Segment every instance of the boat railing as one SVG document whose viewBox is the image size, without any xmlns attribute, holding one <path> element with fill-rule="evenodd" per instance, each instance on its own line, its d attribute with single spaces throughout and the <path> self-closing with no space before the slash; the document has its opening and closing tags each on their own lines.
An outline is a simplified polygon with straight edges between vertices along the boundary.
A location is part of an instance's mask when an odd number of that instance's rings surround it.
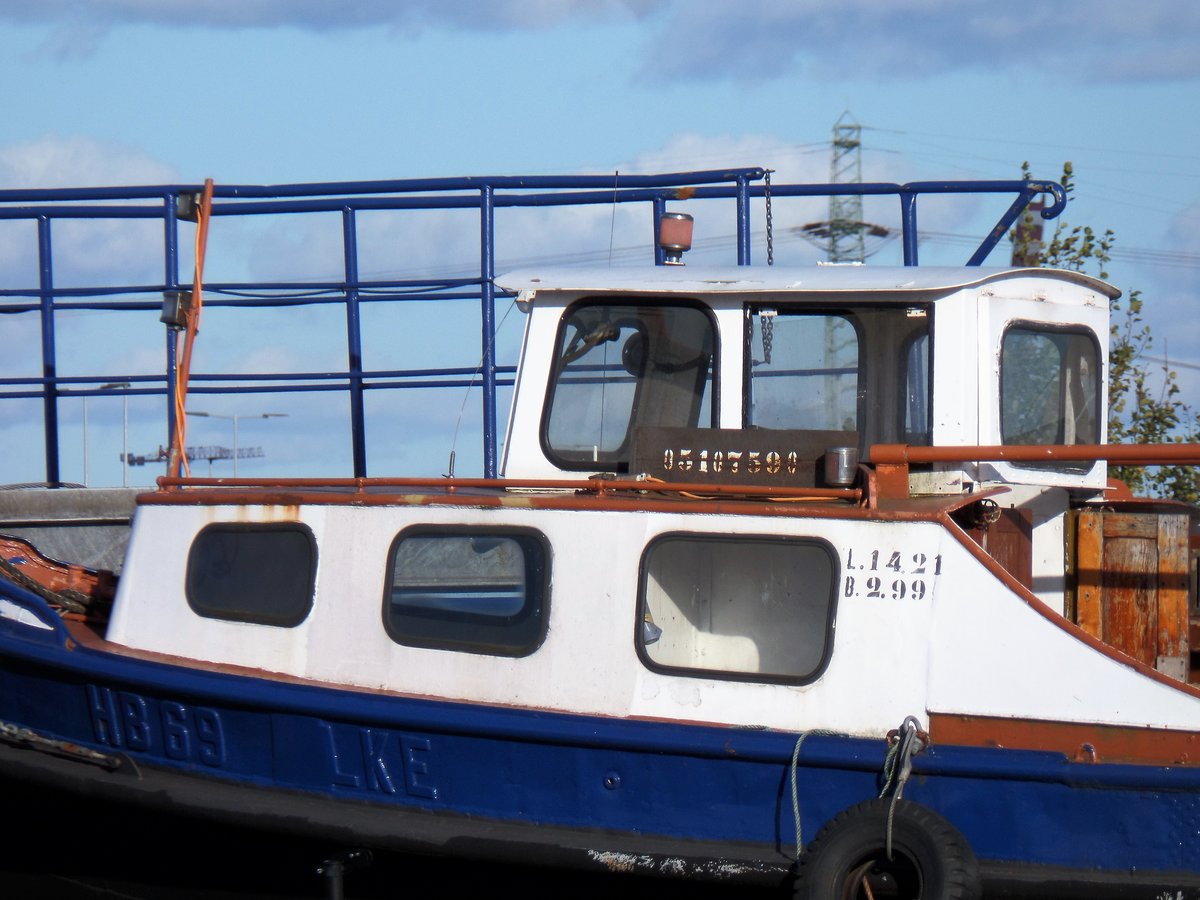
<svg viewBox="0 0 1200 900">
<path fill-rule="evenodd" d="M 1092 463 L 1100 461 L 1129 466 L 1155 466 L 1200 465 L 1200 443 L 1180 443 L 1155 444 L 998 445 L 919 446 L 902 444 L 878 444 L 871 446 L 865 460 L 874 468 L 874 497 L 884 500 L 904 499 L 910 496 L 910 466 L 914 464 L 998 462 L 1025 464 L 1052 464 L 1076 462 Z"/>
<path fill-rule="evenodd" d="M 204 284 L 205 306 L 282 311 L 312 304 L 341 304 L 345 309 L 346 366 L 339 371 L 190 373 L 189 394 L 251 394 L 338 391 L 348 395 L 352 468 L 355 477 L 368 475 L 364 393 L 376 390 L 479 387 L 483 475 L 495 476 L 498 462 L 497 387 L 511 386 L 516 365 L 496 358 L 495 300 L 505 294 L 495 286 L 497 209 L 648 203 L 647 224 L 655 236 L 668 203 L 678 208 L 693 200 L 733 200 L 737 265 L 751 265 L 751 202 L 840 195 L 893 196 L 899 200 L 904 265 L 918 265 L 917 199 L 928 194 L 1012 194 L 1015 199 L 966 262 L 979 266 L 1035 197 L 1049 196 L 1040 215 L 1051 219 L 1066 205 L 1062 187 L 1054 182 L 1029 180 L 830 184 L 772 184 L 767 168 L 738 168 L 653 175 L 499 176 L 249 186 L 214 184 L 211 218 L 327 214 L 340 215 L 342 271 L 337 278 L 211 282 Z M 40 400 L 46 485 L 63 485 L 60 452 L 60 401 L 102 396 L 163 397 L 165 444 L 176 434 L 176 407 L 165 400 L 176 395 L 178 336 L 165 310 L 191 287 L 180 268 L 190 263 L 187 223 L 196 221 L 202 185 L 175 184 L 150 186 L 0 190 L 0 222 L 28 222 L 26 258 L 37 261 L 35 283 L 15 284 L 0 280 L 0 317 L 36 316 L 41 368 L 38 375 L 0 377 L 0 400 Z M 413 278 L 365 278 L 360 274 L 359 217 L 370 211 L 467 209 L 478 211 L 479 254 L 466 276 L 424 275 Z M 365 304 L 403 302 L 417 299 L 479 303 L 480 350 L 478 367 L 381 369 L 364 365 L 361 312 Z M 162 280 L 149 283 L 63 285 L 55 266 L 62 254 L 60 225 L 83 220 L 117 222 L 158 221 L 162 229 Z M 165 343 L 145 349 L 164 354 L 163 373 L 109 372 L 64 375 L 59 363 L 64 349 L 55 327 L 63 313 L 116 311 L 143 319 L 154 314 L 166 325 Z M 664 251 L 653 238 L 645 243 L 656 265 L 665 262 Z M 125 453 L 124 462 L 153 460 Z"/>
</svg>

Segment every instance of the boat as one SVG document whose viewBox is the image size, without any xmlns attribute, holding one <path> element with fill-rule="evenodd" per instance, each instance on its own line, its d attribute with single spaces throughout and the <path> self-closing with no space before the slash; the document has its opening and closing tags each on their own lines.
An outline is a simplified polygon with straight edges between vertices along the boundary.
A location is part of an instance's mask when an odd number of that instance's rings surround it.
<svg viewBox="0 0 1200 900">
<path fill-rule="evenodd" d="M 655 202 L 656 265 L 532 268 L 481 278 L 484 289 L 515 298 L 526 319 L 501 454 L 483 476 L 193 477 L 173 419 L 169 470 L 137 498 L 119 571 L 52 557 L 15 533 L 0 539 L 0 775 L 121 804 L 146 815 L 167 811 L 319 838 L 347 846 L 776 888 L 800 898 L 1200 897 L 1200 686 L 1191 648 L 1199 509 L 1185 503 L 1133 496 L 1107 466 L 1200 464 L 1198 447 L 1106 444 L 1111 284 L 1075 271 L 979 264 L 1036 195 L 1052 197 L 1043 214 L 1058 214 L 1066 197 L 1053 182 L 890 185 L 908 212 L 920 192 L 1014 191 L 1018 196 L 985 247 L 961 268 L 917 265 L 915 215 L 907 223 L 904 266 L 846 265 L 709 267 L 687 264 L 693 218 L 679 208 L 697 193 L 768 200 L 840 189 L 835 186 L 771 185 L 760 169 L 729 187 L 679 189 L 679 177 L 630 187 Z M 203 291 L 200 253 L 190 295 L 167 283 L 162 318 L 184 338 Z M 185 195 L 201 232 L 216 212 L 211 186 L 166 192 L 171 226 Z M 169 390 L 187 393 L 185 365 L 168 374 Z"/>
</svg>

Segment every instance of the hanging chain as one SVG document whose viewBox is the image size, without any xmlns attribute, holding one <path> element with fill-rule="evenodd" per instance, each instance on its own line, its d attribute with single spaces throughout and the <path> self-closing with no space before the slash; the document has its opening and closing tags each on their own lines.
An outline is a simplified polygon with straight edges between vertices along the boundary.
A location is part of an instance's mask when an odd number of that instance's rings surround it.
<svg viewBox="0 0 1200 900">
<path fill-rule="evenodd" d="M 773 336 L 773 322 L 776 314 L 776 310 L 762 310 L 760 313 L 760 325 L 763 348 L 763 363 L 769 365 L 772 360 Z"/>
<path fill-rule="evenodd" d="M 767 265 L 773 265 L 773 233 L 772 210 L 771 181 L 771 174 L 773 170 L 766 169 L 764 176 L 764 190 L 766 225 L 767 253 Z"/>
</svg>

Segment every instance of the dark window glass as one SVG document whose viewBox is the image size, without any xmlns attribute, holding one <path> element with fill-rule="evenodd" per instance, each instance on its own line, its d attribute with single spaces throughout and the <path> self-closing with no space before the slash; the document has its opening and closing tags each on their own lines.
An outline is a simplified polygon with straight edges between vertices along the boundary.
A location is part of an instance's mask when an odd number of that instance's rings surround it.
<svg viewBox="0 0 1200 900">
<path fill-rule="evenodd" d="M 395 540 L 390 554 L 385 611 L 386 628 L 393 639 L 406 645 L 510 656 L 528 655 L 543 641 L 546 624 L 547 551 L 540 536 L 522 531 L 434 531 L 422 529 L 404 532 Z"/>
<path fill-rule="evenodd" d="M 686 305 L 585 303 L 569 309 L 564 317 L 543 427 L 543 441 L 549 457 L 563 468 L 581 470 L 603 467 L 615 471 L 627 471 L 632 431 L 636 426 L 665 427 L 711 427 L 713 414 L 712 385 L 713 381 L 714 331 L 710 317 L 698 307 Z"/>
<path fill-rule="evenodd" d="M 1062 444 L 1092 444 L 1100 442 L 1099 397 L 1100 393 L 1099 352 L 1096 340 L 1090 333 L 1056 330 L 1030 325 L 1010 327 L 1002 338 L 1000 367 L 1001 383 L 1001 439 L 1004 444 L 1027 445 Z M 1089 470 L 1091 463 L 1060 463 L 1037 467 L 1081 471 Z"/>
<path fill-rule="evenodd" d="M 670 536 L 655 541 L 645 552 L 642 571 L 638 644 L 640 656 L 652 667 L 688 674 L 721 675 L 751 680 L 803 683 L 819 676 L 830 654 L 835 610 L 836 563 L 828 547 L 821 542 L 770 538 L 736 538 L 697 536 Z"/>
<path fill-rule="evenodd" d="M 212 618 L 289 627 L 297 625 L 306 618 L 313 604 L 317 559 L 316 544 L 308 528 L 299 524 L 218 524 L 208 526 L 198 534 L 189 552 L 186 576 L 186 595 L 189 604 L 198 615 Z"/>
</svg>

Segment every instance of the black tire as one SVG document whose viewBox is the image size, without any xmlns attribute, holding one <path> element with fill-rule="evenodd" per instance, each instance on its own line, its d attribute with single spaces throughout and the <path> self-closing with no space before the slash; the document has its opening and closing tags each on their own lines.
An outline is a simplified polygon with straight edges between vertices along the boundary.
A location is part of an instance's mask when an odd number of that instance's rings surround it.
<svg viewBox="0 0 1200 900">
<path fill-rule="evenodd" d="M 828 822 L 801 856 L 797 869 L 794 897 L 801 900 L 980 900 L 982 891 L 977 860 L 967 840 L 947 820 L 927 807 L 904 799 L 896 802 L 892 823 L 892 859 L 887 857 L 887 828 L 892 799 L 879 798 L 850 807 Z"/>
</svg>

